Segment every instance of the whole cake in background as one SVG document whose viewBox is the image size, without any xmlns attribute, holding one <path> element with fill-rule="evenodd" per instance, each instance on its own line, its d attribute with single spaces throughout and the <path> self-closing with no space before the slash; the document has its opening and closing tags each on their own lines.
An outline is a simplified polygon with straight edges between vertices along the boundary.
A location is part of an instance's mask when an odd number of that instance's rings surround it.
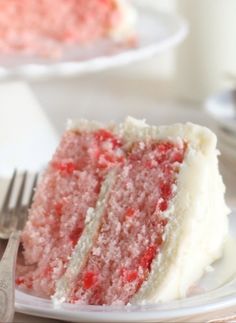
<svg viewBox="0 0 236 323">
<path fill-rule="evenodd" d="M 224 199 L 224 186 L 218 170 L 216 143 L 216 136 L 208 129 L 191 123 L 157 127 L 149 126 L 144 122 L 129 117 L 123 124 L 105 126 L 99 123 L 82 120 L 71 122 L 54 156 L 40 180 L 30 212 L 28 221 L 22 235 L 24 251 L 25 267 L 19 269 L 17 285 L 24 290 L 32 291 L 41 297 L 53 297 L 54 301 L 84 304 L 108 305 L 115 304 L 145 304 L 185 297 L 188 290 L 203 274 L 206 267 L 221 256 L 224 243 L 228 230 L 227 209 Z"/>
<path fill-rule="evenodd" d="M 129 0 L 0 0 L 0 53 L 21 53 L 30 55 L 34 54 L 42 56 L 55 57 L 61 54 L 61 44 L 67 45 L 76 44 L 85 45 L 102 38 L 110 38 L 117 42 L 128 42 L 133 40 L 135 36 L 134 32 L 135 14 L 134 9 L 130 7 Z"/>
</svg>

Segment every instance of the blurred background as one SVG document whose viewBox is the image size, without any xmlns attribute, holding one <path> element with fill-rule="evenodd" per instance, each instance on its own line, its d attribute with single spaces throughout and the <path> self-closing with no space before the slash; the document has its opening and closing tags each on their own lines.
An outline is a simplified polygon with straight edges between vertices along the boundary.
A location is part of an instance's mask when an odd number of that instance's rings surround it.
<svg viewBox="0 0 236 323">
<path fill-rule="evenodd" d="M 34 82 L 30 84 L 36 96 L 52 118 L 56 110 L 61 111 L 56 122 L 58 128 L 62 130 L 65 118 L 69 116 L 74 117 L 86 114 L 86 110 L 91 106 L 98 111 L 93 117 L 99 118 L 99 109 L 106 105 L 110 105 L 109 120 L 113 115 L 112 110 L 119 109 L 125 113 L 129 113 L 129 108 L 132 104 L 131 113 L 139 101 L 136 97 L 141 97 L 147 107 L 152 103 L 157 106 L 152 109 L 161 109 L 163 100 L 166 106 L 168 101 L 200 107 L 207 97 L 220 91 L 233 88 L 236 77 L 236 40 L 235 36 L 236 26 L 236 0 L 199 0 L 146 0 L 145 5 L 150 6 L 155 10 L 177 13 L 187 20 L 189 27 L 189 34 L 182 44 L 176 47 L 165 51 L 155 57 L 121 67 L 113 68 L 107 71 L 76 77 L 50 81 Z M 137 116 L 145 118 L 145 114 L 139 114 L 137 105 Z M 97 104 L 97 95 L 100 95 L 100 105 Z"/>
<path fill-rule="evenodd" d="M 160 124 L 190 121 L 208 126 L 218 133 L 222 150 L 228 157 L 232 165 L 236 159 L 236 132 L 232 135 L 232 127 L 223 133 L 223 129 L 235 118 L 234 112 L 235 98 L 232 94 L 221 97 L 221 93 L 233 89 L 236 83 L 236 0 L 133 0 L 133 3 L 140 2 L 154 11 L 165 12 L 171 15 L 182 17 L 188 24 L 188 33 L 184 40 L 179 44 L 161 52 L 157 55 L 121 66 L 113 67 L 109 69 L 77 75 L 29 80 L 24 78 L 4 80 L 0 83 L 0 101 L 3 114 L 1 119 L 0 142 L 2 148 L 0 155 L 1 168 L 0 173 L 4 177 L 11 170 L 13 165 L 22 168 L 37 168 L 49 159 L 66 124 L 68 118 L 81 118 L 97 119 L 101 121 L 121 121 L 128 115 L 144 119 L 153 124 Z M 14 124 L 15 133 L 23 133 L 18 137 L 17 149 L 9 149 L 14 146 L 15 135 L 10 132 Z M 36 155 L 39 162 L 32 163 L 32 147 L 38 147 Z M 212 104 L 212 100 L 209 108 L 209 101 L 212 96 L 216 99 Z M 22 153 L 24 151 L 24 158 L 20 161 Z M 219 122 L 226 119 L 225 124 Z M 26 138 L 31 138 L 30 143 Z M 227 105 L 228 110 L 223 106 Z"/>
</svg>

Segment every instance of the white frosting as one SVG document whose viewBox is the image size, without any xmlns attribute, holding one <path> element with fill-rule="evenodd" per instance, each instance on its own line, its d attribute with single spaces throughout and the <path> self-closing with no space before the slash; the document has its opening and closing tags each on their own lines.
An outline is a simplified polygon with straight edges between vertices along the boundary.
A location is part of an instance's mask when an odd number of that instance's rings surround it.
<svg viewBox="0 0 236 323">
<path fill-rule="evenodd" d="M 127 1 L 121 0 L 116 0 L 116 2 L 118 6 L 122 16 L 121 22 L 112 29 L 110 31 L 110 37 L 114 39 L 116 41 L 122 41 L 122 40 L 131 38 L 135 35 L 134 28 L 135 24 L 137 20 L 137 14 L 136 10 L 127 3 Z"/>
<path fill-rule="evenodd" d="M 133 298 L 130 303 L 138 304 L 155 303 L 159 301 L 165 301 L 185 296 L 189 287 L 198 280 L 211 263 L 221 255 L 228 228 L 227 214 L 229 211 L 225 204 L 224 197 L 224 186 L 218 170 L 216 143 L 216 136 L 206 128 L 189 123 L 185 124 L 176 124 L 171 126 L 151 127 L 144 122 L 130 117 L 120 127 L 115 129 L 129 145 L 138 140 L 144 141 L 166 139 L 179 143 L 186 142 L 188 146 L 185 158 L 178 176 L 176 194 L 166 214 L 170 220 L 165 233 L 165 241 L 161 253 L 153 262 L 151 271 L 148 279 Z M 77 276 L 86 260 L 93 243 L 93 239 L 99 228 L 105 202 L 105 197 L 111 184 L 109 178 L 104 184 L 93 218 L 86 226 L 83 234 L 74 251 L 66 273 L 58 283 L 55 299 L 64 301 L 70 289 L 69 282 Z M 90 126 L 86 121 L 78 122 L 71 123 L 70 128 L 75 130 L 77 126 L 91 129 L 98 127 L 93 122 Z M 88 215 L 91 219 L 91 209 Z M 115 179 L 113 174 L 111 178 Z"/>
<path fill-rule="evenodd" d="M 130 141 L 137 140 L 137 136 L 140 140 L 153 139 L 160 139 L 167 138 L 175 141 L 179 139 L 186 141 L 188 145 L 186 156 L 178 176 L 177 185 L 177 193 L 168 212 L 168 216 L 170 221 L 165 237 L 165 242 L 161 253 L 154 261 L 152 265 L 152 269 L 148 279 L 131 301 L 131 303 L 139 304 L 154 303 L 161 301 L 166 301 L 186 296 L 188 288 L 201 277 L 206 268 L 215 260 L 221 256 L 225 238 L 228 230 L 228 223 L 227 214 L 229 211 L 225 204 L 224 197 L 224 186 L 218 170 L 218 166 L 216 144 L 216 137 L 209 129 L 188 123 L 185 125 L 178 124 L 171 126 L 162 126 L 157 128 L 149 127 L 143 122 L 138 122 L 132 118 L 128 118 L 125 125 L 125 136 L 129 137 Z"/>
</svg>

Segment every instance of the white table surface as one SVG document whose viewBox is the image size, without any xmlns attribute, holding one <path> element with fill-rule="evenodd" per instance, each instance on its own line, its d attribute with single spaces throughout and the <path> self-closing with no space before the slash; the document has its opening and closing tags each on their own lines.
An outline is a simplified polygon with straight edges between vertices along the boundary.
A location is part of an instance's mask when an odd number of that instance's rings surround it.
<svg viewBox="0 0 236 323">
<path fill-rule="evenodd" d="M 166 123 L 184 121 L 190 121 L 207 125 L 214 128 L 214 124 L 201 111 L 201 105 L 177 101 L 172 88 L 171 83 L 159 82 L 154 79 L 144 80 L 125 78 L 107 73 L 96 76 L 85 76 L 78 80 L 76 79 L 56 81 L 53 83 L 37 83 L 31 84 L 33 90 L 51 121 L 56 127 L 59 133 L 63 131 L 66 119 L 70 117 L 74 118 L 85 117 L 106 121 L 111 119 L 120 120 L 127 115 L 131 115 L 136 117 L 145 118 L 152 123 Z M 234 201 L 234 192 L 233 187 L 235 182 L 236 172 L 232 173 L 234 164 L 229 165 L 224 163 L 227 167 L 223 167 L 224 177 L 228 189 L 227 193 L 229 200 Z M 14 322 L 20 323 L 37 322 L 41 323 L 60 322 L 58 321 L 33 317 L 16 313 Z"/>
</svg>

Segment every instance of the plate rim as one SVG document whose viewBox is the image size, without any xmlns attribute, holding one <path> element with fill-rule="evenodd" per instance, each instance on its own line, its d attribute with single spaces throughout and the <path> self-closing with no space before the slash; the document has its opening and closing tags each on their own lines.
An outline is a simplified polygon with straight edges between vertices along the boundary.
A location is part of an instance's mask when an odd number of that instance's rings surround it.
<svg viewBox="0 0 236 323">
<path fill-rule="evenodd" d="M 187 308 L 169 309 L 159 311 L 155 310 L 154 305 L 152 310 L 146 311 L 141 309 L 136 311 L 119 311 L 118 308 L 111 311 L 99 311 L 95 306 L 92 311 L 86 310 L 79 306 L 75 308 L 77 312 L 68 310 L 66 311 L 62 308 L 56 306 L 50 309 L 42 308 L 40 309 L 30 305 L 22 305 L 16 302 L 16 311 L 19 313 L 54 319 L 62 319 L 68 321 L 79 322 L 83 322 L 84 318 L 88 322 L 111 322 L 111 316 L 112 318 L 112 322 L 120 322 L 124 320 L 127 322 L 144 322 L 147 320 L 161 320 L 180 319 L 184 317 L 190 317 L 196 315 L 201 315 L 208 314 L 214 311 L 218 311 L 235 306 L 236 302 L 235 295 L 236 297 L 236 292 L 233 294 L 224 296 L 219 298 L 217 302 L 198 305 L 192 308 L 186 307 Z M 117 318 L 113 316 L 117 314 Z M 72 306 L 74 305 L 66 304 Z M 235 287 L 235 280 L 234 285 Z"/>
</svg>

